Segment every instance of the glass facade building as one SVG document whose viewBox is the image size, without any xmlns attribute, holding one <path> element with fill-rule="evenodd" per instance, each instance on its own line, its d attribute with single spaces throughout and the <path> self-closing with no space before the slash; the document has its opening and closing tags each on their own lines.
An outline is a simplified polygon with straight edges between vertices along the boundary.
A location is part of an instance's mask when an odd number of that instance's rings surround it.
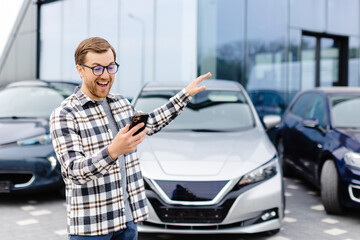
<svg viewBox="0 0 360 240">
<path fill-rule="evenodd" d="M 360 0 L 300 0 L 196 0 L 61 0 L 39 0 L 37 1 L 24 1 L 24 5 L 13 33 L 13 44 L 8 43 L 7 48 L 1 59 L 0 76 L 0 84 L 7 82 L 35 78 L 50 80 L 70 80 L 79 79 L 75 66 L 73 54 L 79 42 L 87 37 L 99 36 L 108 40 L 116 49 L 120 66 L 112 91 L 132 98 L 143 84 L 150 81 L 178 81 L 189 82 L 198 75 L 209 71 L 213 73 L 213 78 L 237 81 L 245 86 L 253 100 L 260 114 L 281 114 L 288 103 L 298 91 L 320 86 L 359 86 Z M 23 73 L 12 76 L 14 62 L 30 68 Z"/>
</svg>

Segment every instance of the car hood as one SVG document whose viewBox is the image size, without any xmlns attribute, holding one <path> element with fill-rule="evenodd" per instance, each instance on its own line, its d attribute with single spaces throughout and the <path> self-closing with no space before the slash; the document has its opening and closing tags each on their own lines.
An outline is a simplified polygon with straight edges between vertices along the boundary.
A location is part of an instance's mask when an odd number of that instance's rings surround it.
<svg viewBox="0 0 360 240">
<path fill-rule="evenodd" d="M 48 121 L 44 119 L 18 119 L 10 120 L 0 120 L 0 145 L 7 144 L 15 142 L 19 140 L 25 139 L 47 133 L 48 127 Z"/>
<path fill-rule="evenodd" d="M 337 130 L 344 134 L 350 137 L 356 141 L 360 143 L 360 129 L 339 129 Z"/>
<path fill-rule="evenodd" d="M 275 149 L 264 131 L 260 129 L 255 128 L 247 131 L 229 133 L 175 132 L 162 132 L 146 138 L 144 142 L 138 147 L 142 170 L 145 177 L 156 179 L 188 180 L 220 180 L 237 178 L 253 170 L 271 159 L 276 153 Z"/>
</svg>

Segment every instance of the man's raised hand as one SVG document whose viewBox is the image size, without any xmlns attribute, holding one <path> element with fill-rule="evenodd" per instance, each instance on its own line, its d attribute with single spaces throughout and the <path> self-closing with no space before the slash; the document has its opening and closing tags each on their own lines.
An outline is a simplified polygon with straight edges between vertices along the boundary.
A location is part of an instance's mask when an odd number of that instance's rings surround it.
<svg viewBox="0 0 360 240">
<path fill-rule="evenodd" d="M 198 83 L 199 85 L 204 79 L 209 78 L 213 75 L 209 72 L 206 74 L 202 75 L 195 79 L 185 88 L 187 92 L 188 92 L 190 96 L 193 96 L 200 92 L 205 90 L 206 88 L 206 86 L 202 86 L 198 87 Z"/>
</svg>

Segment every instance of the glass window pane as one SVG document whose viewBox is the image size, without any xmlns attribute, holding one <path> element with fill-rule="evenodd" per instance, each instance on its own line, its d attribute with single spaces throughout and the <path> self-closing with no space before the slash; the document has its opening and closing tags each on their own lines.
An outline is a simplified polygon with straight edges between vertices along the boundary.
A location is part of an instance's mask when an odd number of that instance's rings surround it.
<svg viewBox="0 0 360 240">
<path fill-rule="evenodd" d="M 325 23 L 326 16 L 326 0 L 290 0 L 290 27 L 296 27 L 312 31 L 318 31 L 322 32 L 326 31 L 326 21 Z"/>
<path fill-rule="evenodd" d="M 305 90 L 310 89 L 315 87 L 316 83 L 315 76 L 316 78 L 316 47 L 317 41 L 316 37 L 312 36 L 303 36 L 302 38 L 301 55 L 301 90 Z"/>
<path fill-rule="evenodd" d="M 359 35 L 359 0 L 348 0 L 344 1 L 334 0 L 328 0 L 328 27 L 327 31 L 332 32 L 337 34 L 350 35 Z"/>
<path fill-rule="evenodd" d="M 223 1 L 204 0 L 199 2 L 198 37 L 198 52 L 199 74 L 203 74 L 210 71 L 215 78 L 241 81 L 242 72 L 243 46 L 244 42 L 244 1 L 234 0 Z"/>
<path fill-rule="evenodd" d="M 301 78 L 300 71 L 301 67 L 300 60 L 301 34 L 302 34 L 300 30 L 296 29 L 290 29 L 289 34 L 289 51 L 288 56 L 289 62 L 288 75 L 287 73 L 288 78 L 287 83 L 287 90 L 288 94 L 287 101 L 290 102 L 298 91 L 300 91 L 301 87 Z"/>
<path fill-rule="evenodd" d="M 41 10 L 41 59 L 40 78 L 48 80 L 78 80 L 79 76 L 75 67 L 74 56 L 74 52 L 78 44 L 87 37 L 88 28 L 87 17 L 87 0 L 78 0 L 76 1 L 57 1 L 42 5 Z"/>
<path fill-rule="evenodd" d="M 246 88 L 249 90 L 275 90 L 280 92 L 284 92 L 286 87 L 285 80 L 286 67 L 285 60 L 286 19 L 286 1 L 282 0 L 260 1 L 262 0 L 254 0 L 248 1 L 247 42 L 247 79 Z"/>
<path fill-rule="evenodd" d="M 90 1 L 84 0 L 78 0 L 74 1 L 61 1 L 63 5 L 63 18 L 62 41 L 62 75 L 63 79 L 80 79 L 75 67 L 74 53 L 79 43 L 87 37 L 88 37 L 88 2 Z"/>
<path fill-rule="evenodd" d="M 62 2 L 58 1 L 51 4 L 46 4 L 42 5 L 41 12 L 41 45 L 40 68 L 40 78 L 48 80 L 58 80 L 62 78 L 62 50 L 62 38 L 61 34 L 62 24 Z"/>
<path fill-rule="evenodd" d="M 99 36 L 105 39 L 111 43 L 115 49 L 116 46 L 119 26 L 118 25 L 118 4 L 119 0 L 106 0 L 106 2 L 102 0 L 90 0 L 89 3 L 89 16 L 92 16 L 89 18 L 88 27 L 89 31 L 88 36 Z"/>
<path fill-rule="evenodd" d="M 338 42 L 333 39 L 327 38 L 321 38 L 320 43 L 321 50 L 320 51 L 320 86 L 334 86 L 339 85 L 339 58 L 340 52 L 338 44 Z"/>
<path fill-rule="evenodd" d="M 350 37 L 352 38 L 349 38 L 349 60 L 348 64 L 349 68 L 348 75 L 349 76 L 348 81 L 348 86 L 360 86 L 359 79 L 359 63 L 360 65 L 359 56 L 359 39 L 354 37 Z"/>
</svg>

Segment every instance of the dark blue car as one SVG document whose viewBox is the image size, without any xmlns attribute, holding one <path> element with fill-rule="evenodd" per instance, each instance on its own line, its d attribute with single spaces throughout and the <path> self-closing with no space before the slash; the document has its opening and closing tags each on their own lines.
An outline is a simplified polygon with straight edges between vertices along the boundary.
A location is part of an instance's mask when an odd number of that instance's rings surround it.
<svg viewBox="0 0 360 240">
<path fill-rule="evenodd" d="M 52 111 L 68 96 L 72 93 L 76 85 L 75 83 L 69 83 L 38 81 L 22 81 L 11 84 L 0 90 L 0 193 L 7 193 L 26 190 L 35 190 L 53 187 L 61 189 L 64 185 L 61 177 L 60 166 L 56 158 L 49 136 L 49 117 Z"/>
<path fill-rule="evenodd" d="M 344 207 L 349 207 L 360 208 L 360 88 L 340 87 L 333 87 L 331 88 L 319 88 L 302 92 L 297 95 L 286 110 L 276 136 L 276 144 L 279 155 L 282 160 L 284 174 L 288 174 L 294 171 L 312 183 L 321 190 L 321 196 L 326 212 L 330 214 L 339 214 L 343 213 Z"/>
</svg>

